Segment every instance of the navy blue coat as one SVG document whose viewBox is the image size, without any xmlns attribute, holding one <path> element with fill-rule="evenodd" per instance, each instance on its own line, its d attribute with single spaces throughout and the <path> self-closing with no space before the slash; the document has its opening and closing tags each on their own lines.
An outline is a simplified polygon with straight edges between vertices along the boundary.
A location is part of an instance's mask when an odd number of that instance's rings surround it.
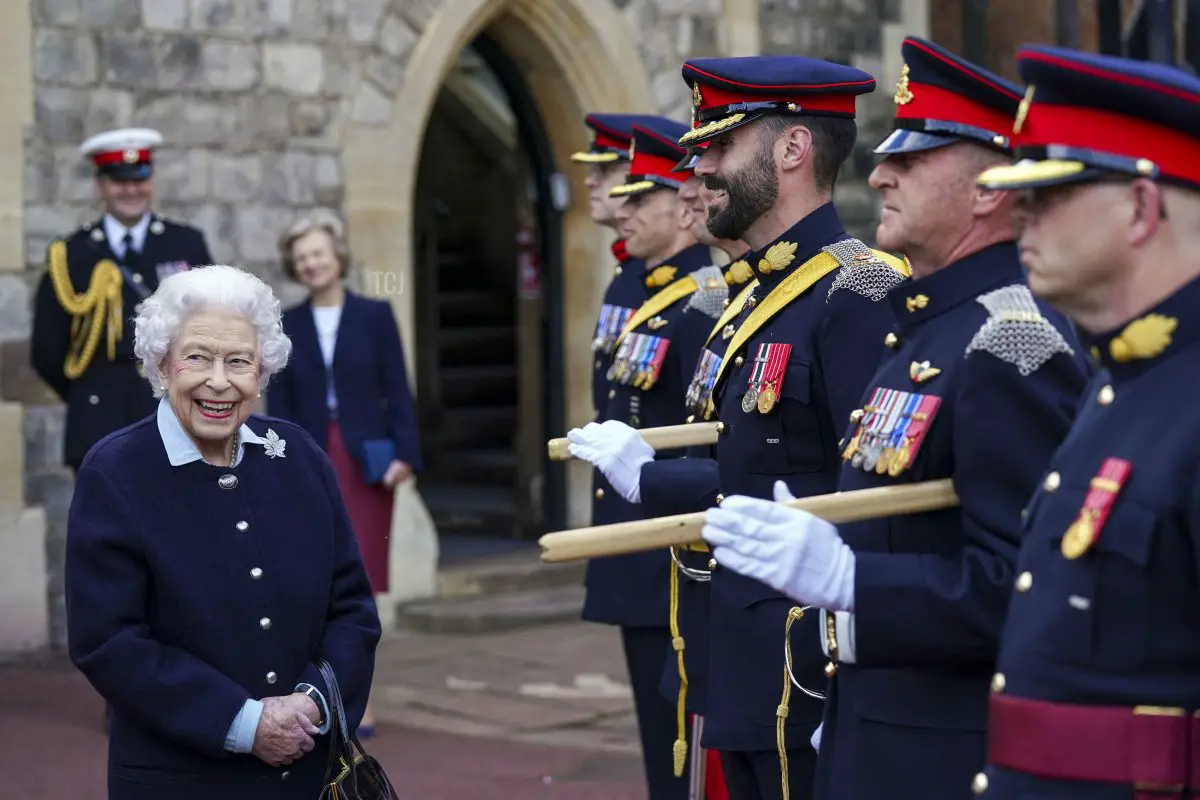
<svg viewBox="0 0 1200 800">
<path fill-rule="evenodd" d="M 688 684 L 685 706 L 690 713 L 704 715 L 707 694 L 711 639 L 709 597 L 709 582 L 701 577 L 693 577 L 679 569 L 676 618 L 679 635 L 683 640 L 684 671 Z M 703 348 L 694 373 L 695 393 L 689 397 L 689 417 L 692 421 L 703 420 L 711 381 L 732 336 L 731 323 L 723 324 L 721 331 L 709 331 L 712 337 Z M 681 684 L 680 666 L 677 655 L 673 652 L 668 654 L 661 676 L 659 692 L 672 702 L 677 702 Z M 702 544 L 700 549 L 677 549 L 677 557 L 682 565 L 702 576 L 709 571 L 710 552 Z M 686 457 L 696 459 L 713 458 L 713 446 L 688 448 Z M 740 304 L 729 310 L 730 318 L 744 300 L 742 293 L 746 286 L 738 286 L 731 291 L 730 302 Z"/>
<path fill-rule="evenodd" d="M 248 444 L 237 468 L 214 467 L 200 461 L 172 468 L 153 416 L 103 439 L 86 457 L 79 472 L 68 523 L 65 584 L 70 658 L 112 707 L 108 783 L 110 800 L 208 800 L 217 796 L 229 800 L 311 800 L 319 794 L 327 753 L 327 737 L 319 737 L 316 749 L 288 767 L 272 768 L 253 756 L 223 751 L 224 736 L 246 699 L 289 694 L 304 681 L 327 691 L 313 662 L 328 658 L 338 678 L 351 727 L 361 720 L 372 676 L 380 623 L 352 529 L 328 458 L 302 428 L 281 419 L 252 416 L 246 424 L 261 437 L 271 428 L 286 442 L 284 457 L 271 458 L 261 446 Z M 231 490 L 217 484 L 225 474 L 238 478 Z"/>
<path fill-rule="evenodd" d="M 658 337 L 667 342 L 657 380 L 648 390 L 607 378 L 602 418 L 619 420 L 637 429 L 682 423 L 686 417 L 685 392 L 705 337 L 710 331 L 715 320 L 690 307 L 685 295 L 631 330 L 625 348 L 653 340 L 639 337 Z M 664 551 L 589 560 L 585 579 L 587 590 L 582 618 L 586 620 L 629 627 L 668 627 L 668 603 L 669 555 Z M 592 524 L 608 524 L 642 518 L 644 511 L 640 506 L 626 502 L 597 471 Z M 657 269 L 675 269 L 671 283 L 712 262 L 709 248 L 697 244 L 678 253 Z M 645 284 L 655 272 L 643 270 L 638 278 L 651 303 L 658 293 L 671 291 L 668 284 L 650 287 Z M 627 362 L 620 349 L 614 354 L 615 369 L 621 369 Z M 656 458 L 676 458 L 682 451 L 666 451 L 656 454 Z"/>
<path fill-rule="evenodd" d="M 350 455 L 360 459 L 363 441 L 390 438 L 396 446 L 397 458 L 418 470 L 423 465 L 413 399 L 407 376 L 402 341 L 392 308 L 388 301 L 372 299 L 347 291 L 337 334 L 332 369 L 339 428 Z M 310 300 L 283 313 L 283 328 L 294 344 L 289 365 L 273 379 L 268 390 L 268 409 L 272 415 L 298 423 L 324 448 L 330 419 L 326 395 L 328 372 L 321 352 Z"/>
<path fill-rule="evenodd" d="M 78 465 L 91 446 L 108 434 L 154 413 L 157 404 L 133 354 L 135 307 L 144 297 L 137 287 L 148 294 L 157 289 L 160 278 L 182 266 L 192 267 L 213 263 L 202 231 L 153 214 L 137 264 L 128 268 L 134 280 L 123 282 L 122 299 L 123 335 L 116 345 L 116 359 L 109 362 L 104 336 L 88 368 L 74 381 L 64 375 L 64 364 L 71 347 L 72 320 L 58 300 L 48 271 L 41 277 L 34 302 L 34 317 L 30 345 L 31 364 L 36 372 L 67 405 L 63 458 L 66 464 Z M 96 264 L 104 259 L 119 261 L 105 237 L 102 219 L 82 227 L 65 239 L 70 284 L 66 291 L 82 293 L 87 290 Z"/>
<path fill-rule="evenodd" d="M 1179 709 L 1188 716 L 1200 706 L 1200 448 L 1200 407 L 1192 400 L 1200 367 L 1200 280 L 1194 280 L 1128 325 L 1098 336 L 1079 333 L 1085 347 L 1100 359 L 1101 370 L 1087 387 L 1075 424 L 1049 463 L 1027 510 L 1015 582 L 1001 639 L 997 671 L 1004 676 L 1004 695 L 1063 704 L 1123 707 L 1150 706 Z M 989 796 L 1121 800 L 1135 797 L 1130 785 L 1053 781 L 988 766 Z M 1063 537 L 1081 515 L 1089 496 L 1110 501 L 1107 518 L 1093 527 L 1098 538 L 1087 548 L 1063 553 Z M 1129 752 L 1128 740 L 1096 730 L 1099 752 Z M 1103 474 L 1118 484 L 1114 490 L 1096 491 L 1093 480 Z M 1127 461 L 1125 476 L 1105 465 L 1109 458 Z M 1130 333 L 1139 324 L 1165 337 Z M 1176 740 L 1181 760 L 1186 757 L 1186 742 Z M 1113 354 L 1136 354 L 1122 361 Z"/>
<path fill-rule="evenodd" d="M 853 635 L 853 664 L 841 663 L 827 695 L 818 772 L 818 796 L 832 800 L 874 800 L 881 797 L 932 800 L 962 798 L 984 760 L 987 698 L 1020 539 L 1020 510 L 1069 427 L 1089 370 L 1067 320 L 1028 293 L 1014 244 L 992 245 L 931 275 L 899 286 L 887 298 L 895 320 L 885 355 L 846 431 L 839 490 L 847 491 L 953 477 L 962 507 L 948 511 L 892 517 L 839 526 L 840 534 L 856 553 Z M 902 417 L 890 440 L 862 434 L 887 420 L 876 408 L 894 407 L 918 416 Z M 891 470 L 879 472 L 880 453 L 903 451 L 901 435 L 912 444 Z M 1020 320 L 1005 321 L 1003 313 L 1024 313 Z"/>
<path fill-rule="evenodd" d="M 882 340 L 891 320 L 890 310 L 882 300 L 887 290 L 904 278 L 899 271 L 877 259 L 856 260 L 867 248 L 858 242 L 845 260 L 791 300 L 737 349 L 717 389 L 716 411 L 727 427 L 711 459 L 686 458 L 648 463 L 641 473 L 641 494 L 648 517 L 701 510 L 715 504 L 719 493 L 771 498 L 775 480 L 784 480 L 797 497 L 834 492 L 839 468 L 837 441 L 842 421 L 856 405 L 882 354 Z M 711 649 L 708 697 L 701 699 L 705 712 L 704 746 L 718 750 L 773 751 L 776 746 L 776 717 L 783 677 L 783 635 L 787 614 L 795 604 L 766 585 L 718 568 L 710 582 Z M 796 244 L 793 260 L 783 268 L 759 275 L 759 287 L 734 324 L 740 329 L 760 302 L 826 246 L 849 239 L 832 204 L 820 207 L 750 259 L 757 269 L 775 244 Z M 777 404 L 767 413 L 741 410 L 760 343 L 788 343 L 791 348 Z M 815 613 L 793 627 L 793 656 L 797 679 L 812 689 L 825 681 Z M 821 719 L 821 703 L 794 694 L 785 734 L 788 748 L 804 747 Z"/>
</svg>

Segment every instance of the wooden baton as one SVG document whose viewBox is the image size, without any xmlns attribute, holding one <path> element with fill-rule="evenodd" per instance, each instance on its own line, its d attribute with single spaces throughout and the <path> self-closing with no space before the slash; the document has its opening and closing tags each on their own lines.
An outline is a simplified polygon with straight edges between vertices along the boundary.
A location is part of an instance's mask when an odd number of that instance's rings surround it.
<svg viewBox="0 0 1200 800">
<path fill-rule="evenodd" d="M 714 444 L 725 427 L 722 422 L 701 422 L 643 429 L 638 432 L 645 442 L 656 450 L 662 450 Z M 567 461 L 573 458 L 569 450 L 570 442 L 566 437 L 551 439 L 548 443 L 548 458 L 553 461 Z"/>
<path fill-rule="evenodd" d="M 538 541 L 542 549 L 541 560 L 546 564 L 633 553 L 687 545 L 702 541 L 701 532 L 705 517 L 704 511 L 685 514 L 556 532 L 544 535 Z M 800 498 L 789 502 L 789 506 L 805 510 L 832 523 L 844 523 L 889 516 L 920 513 L 957 507 L 959 503 L 951 478 L 911 484 L 888 486 Z"/>
</svg>

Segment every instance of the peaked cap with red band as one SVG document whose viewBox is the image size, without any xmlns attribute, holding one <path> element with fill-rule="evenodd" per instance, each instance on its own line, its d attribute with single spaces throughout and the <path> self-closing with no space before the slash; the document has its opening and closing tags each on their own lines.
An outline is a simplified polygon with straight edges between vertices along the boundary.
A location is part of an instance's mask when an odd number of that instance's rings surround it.
<svg viewBox="0 0 1200 800">
<path fill-rule="evenodd" d="M 574 153 L 570 159 L 577 163 L 610 163 L 629 159 L 629 147 L 632 136 L 632 126 L 637 124 L 654 126 L 663 122 L 668 122 L 667 118 L 649 115 L 593 113 L 585 116 L 585 123 L 593 132 L 593 142 L 588 150 Z"/>
<path fill-rule="evenodd" d="M 79 149 L 80 155 L 89 159 L 94 163 L 97 173 L 121 181 L 137 181 L 149 179 L 153 170 L 152 150 L 164 142 L 162 135 L 158 131 L 147 128 L 123 128 L 97 134 L 84 141 Z"/>
<path fill-rule="evenodd" d="M 1146 177 L 1200 189 L 1200 79 L 1175 67 L 1112 56 L 1103 56 L 1049 46 L 1026 46 L 1017 53 L 1019 73 L 1028 86 L 1013 126 L 1017 164 L 985 170 L 977 182 L 990 189 L 1020 189 L 1087 181 L 1115 174 Z"/>
<path fill-rule="evenodd" d="M 658 188 L 679 189 L 686 177 L 679 174 L 677 168 L 688 155 L 687 150 L 677 144 L 678 138 L 688 130 L 687 126 L 667 119 L 666 124 L 660 123 L 652 127 L 633 125 L 632 157 L 627 182 L 610 190 L 610 196 L 625 197 L 641 194 Z"/>
<path fill-rule="evenodd" d="M 766 114 L 787 114 L 851 118 L 855 117 L 855 98 L 874 91 L 876 83 L 871 75 L 855 68 L 806 57 L 774 55 L 762 56 L 693 59 L 685 63 L 682 69 L 683 78 L 693 92 L 693 129 L 680 138 L 680 145 L 694 145 L 754 121 Z"/>
<path fill-rule="evenodd" d="M 1024 91 L 1020 86 L 979 67 L 932 43 L 917 37 L 907 37 L 902 44 L 903 66 L 894 97 L 896 106 L 894 130 L 873 152 L 882 155 L 923 151 L 966 140 L 1011 153 L 1010 130 Z"/>
</svg>

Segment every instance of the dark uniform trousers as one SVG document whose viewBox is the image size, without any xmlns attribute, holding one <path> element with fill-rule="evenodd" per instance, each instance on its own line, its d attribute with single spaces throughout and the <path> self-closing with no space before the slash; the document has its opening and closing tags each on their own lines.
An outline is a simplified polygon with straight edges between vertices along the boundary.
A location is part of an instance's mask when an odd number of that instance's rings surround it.
<svg viewBox="0 0 1200 800">
<path fill-rule="evenodd" d="M 63 306 L 56 291 L 53 265 L 41 278 L 34 302 L 34 320 L 30 346 L 32 367 L 67 405 L 63 462 L 76 470 L 90 448 L 100 439 L 153 413 L 157 403 L 133 353 L 134 339 L 133 321 L 137 304 L 156 289 L 162 278 L 192 266 L 211 264 L 212 260 L 202 232 L 192 227 L 167 220 L 153 214 L 141 253 L 128 253 L 124 261 L 118 259 L 105 236 L 102 220 L 86 225 L 65 239 L 65 270 L 57 274 L 62 283 L 58 289 L 70 296 L 87 291 L 97 264 L 106 259 L 123 266 L 129 277 L 122 277 L 122 333 L 115 347 L 115 357 L 110 360 L 107 345 L 107 332 L 101 332 L 98 345 L 86 369 L 74 379 L 64 374 L 64 366 L 72 349 L 72 317 Z"/>
<path fill-rule="evenodd" d="M 713 403 L 726 428 L 711 459 L 690 458 L 650 463 L 642 470 L 641 491 L 646 510 L 655 516 L 699 510 L 715 505 L 719 494 L 742 494 L 769 499 L 776 480 L 784 480 L 796 496 L 824 494 L 835 490 L 839 463 L 835 421 L 847 418 L 877 365 L 891 311 L 881 302 L 888 289 L 903 279 L 901 262 L 888 263 L 846 234 L 834 207 L 830 203 L 816 210 L 751 259 L 759 274 L 759 285 L 736 320 Z M 794 603 L 765 585 L 716 567 L 709 587 L 710 656 L 703 746 L 722 751 L 727 779 L 735 800 L 781 797 L 782 773 L 777 753 L 776 722 L 785 672 L 782 655 L 786 619 Z M 790 796 L 795 800 L 811 797 L 815 754 L 808 741 L 821 719 L 821 702 L 794 693 L 784 728 L 784 745 L 789 754 Z M 792 652 L 795 675 L 804 686 L 817 689 L 825 682 L 815 614 L 809 614 L 792 629 Z M 752 382 L 761 379 L 765 368 L 777 380 L 774 404 L 753 404 Z M 825 268 L 800 267 L 820 255 Z"/>
<path fill-rule="evenodd" d="M 971 780 L 983 763 L 988 691 L 1020 539 L 1018 511 L 1034 490 L 1046 464 L 1067 433 L 1086 380 L 1087 365 L 1066 319 L 1033 298 L 1025 284 L 1014 244 L 990 246 L 931 275 L 896 287 L 887 298 L 895 323 L 886 336 L 886 355 L 846 424 L 839 491 L 954 478 L 960 509 L 891 517 L 838 526 L 841 536 L 856 553 L 854 615 L 837 614 L 838 654 L 847 656 L 830 684 L 824 712 L 817 795 L 824 800 L 966 800 Z"/>
<path fill-rule="evenodd" d="M 1194 280 L 1142 316 L 1100 336 L 1079 332 L 1083 344 L 1103 367 L 1086 389 L 1078 418 L 1050 462 L 1029 505 L 992 688 L 987 769 L 976 781 L 985 798 L 1068 800 L 1141 800 L 1200 797 L 1200 625 L 1200 407 L 1193 400 L 1200 361 L 1200 280 Z M 1191 782 L 1191 793 L 1176 785 Z"/>
<path fill-rule="evenodd" d="M 676 710 L 657 691 L 664 658 L 671 645 L 668 617 L 669 555 L 663 551 L 591 560 L 587 567 L 583 620 L 620 626 L 638 720 L 644 763 L 651 800 L 682 800 L 687 797 L 688 779 L 674 777 L 672 748 L 676 737 Z M 613 379 L 607 368 L 598 421 L 616 419 L 638 428 L 681 423 L 685 417 L 684 392 L 703 341 L 714 321 L 690 308 L 685 296 L 633 328 L 612 359 Z M 675 280 L 711 263 L 709 248 L 697 245 L 682 251 L 654 270 L 631 271 L 625 264 L 606 295 L 606 313 L 610 304 L 617 307 L 626 298 L 635 299 L 640 289 L 649 302 Z M 596 470 L 592 523 L 602 525 L 642 518 L 644 509 L 626 502 Z M 648 367 L 655 338 L 667 342 L 654 384 L 646 389 L 623 382 Z M 661 459 L 677 458 L 681 451 L 664 451 L 655 455 Z"/>
</svg>

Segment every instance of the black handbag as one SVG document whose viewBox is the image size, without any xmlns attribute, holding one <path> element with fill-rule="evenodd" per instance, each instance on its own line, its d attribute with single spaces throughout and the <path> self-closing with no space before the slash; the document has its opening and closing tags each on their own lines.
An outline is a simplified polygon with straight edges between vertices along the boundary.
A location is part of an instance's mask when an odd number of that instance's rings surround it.
<svg viewBox="0 0 1200 800">
<path fill-rule="evenodd" d="M 328 688 L 327 702 L 331 719 L 329 731 L 330 748 L 323 788 L 317 800 L 399 800 L 398 796 L 377 760 L 366 752 L 354 731 L 350 731 L 346 718 L 343 702 L 334 672 L 328 661 L 321 659 L 317 663 L 318 669 Z"/>
</svg>

